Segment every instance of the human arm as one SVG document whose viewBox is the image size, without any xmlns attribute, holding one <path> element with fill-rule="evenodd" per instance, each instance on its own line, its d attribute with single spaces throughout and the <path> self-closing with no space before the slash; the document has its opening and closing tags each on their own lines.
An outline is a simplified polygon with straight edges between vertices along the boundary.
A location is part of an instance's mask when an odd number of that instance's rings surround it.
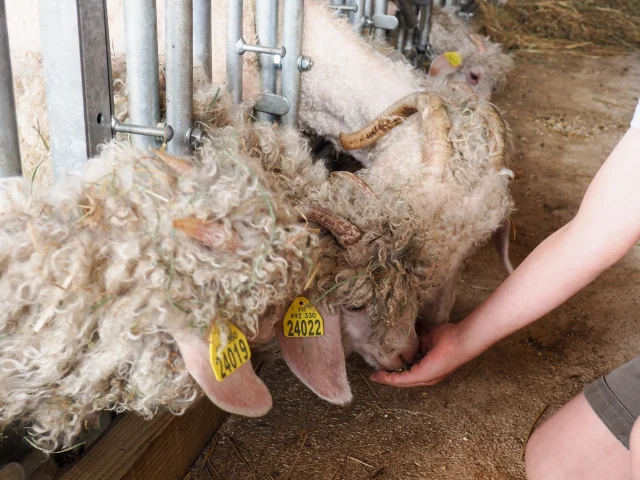
<svg viewBox="0 0 640 480">
<path fill-rule="evenodd" d="M 406 372 L 398 373 L 376 372 L 372 377 L 373 381 L 399 386 L 431 385 L 439 382 L 457 368 L 478 355 L 503 338 L 540 318 L 560 305 L 592 281 L 603 271 L 623 257 L 640 238 L 640 130 L 632 127 L 626 133 L 605 162 L 589 187 L 576 217 L 541 243 L 504 283 L 482 304 L 459 324 L 438 326 L 422 343 L 429 352 L 422 361 Z"/>
</svg>

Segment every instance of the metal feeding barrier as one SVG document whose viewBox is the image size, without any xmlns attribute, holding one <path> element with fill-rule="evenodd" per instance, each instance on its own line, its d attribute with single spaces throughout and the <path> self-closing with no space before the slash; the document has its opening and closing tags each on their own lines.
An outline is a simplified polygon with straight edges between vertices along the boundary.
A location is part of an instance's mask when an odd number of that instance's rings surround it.
<svg viewBox="0 0 640 480">
<path fill-rule="evenodd" d="M 304 17 L 304 0 L 283 0 L 283 46 L 277 46 L 278 32 L 278 0 L 262 0 L 256 3 L 256 27 L 260 45 L 249 45 L 243 38 L 243 0 L 229 0 L 227 7 L 227 88 L 230 92 L 235 103 L 242 103 L 243 55 L 247 52 L 259 53 L 259 60 L 262 95 L 255 106 L 258 120 L 272 122 L 279 116 L 280 123 L 294 127 L 298 126 L 301 73 L 312 69 L 312 59 L 302 54 L 302 41 Z M 280 94 L 277 94 L 277 70 L 281 70 Z"/>
<path fill-rule="evenodd" d="M 99 145 L 110 141 L 118 133 L 129 134 L 132 143 L 139 148 L 157 148 L 166 141 L 168 153 L 185 156 L 204 142 L 204 133 L 193 120 L 193 76 L 194 60 L 210 82 L 212 78 L 212 13 L 211 0 L 165 0 L 166 62 L 166 121 L 161 119 L 157 18 L 156 0 L 128 0 L 124 2 L 125 41 L 129 119 L 125 124 L 114 117 L 113 89 L 106 0 L 39 0 L 44 75 L 54 180 L 78 168 L 97 153 Z M 249 45 L 242 36 L 243 0 L 227 0 L 227 88 L 236 103 L 242 103 L 242 56 L 248 52 L 258 53 L 260 62 L 260 76 L 264 93 L 255 108 L 258 120 L 297 126 L 301 73 L 312 68 L 312 60 L 302 54 L 303 0 L 284 0 L 283 46 L 275 46 L 278 39 L 278 0 L 261 0 L 256 3 L 256 23 L 260 45 Z M 0 177 L 21 176 L 21 164 L 5 0 L 0 0 Z M 281 73 L 280 95 L 276 92 L 279 69 Z"/>
<path fill-rule="evenodd" d="M 193 78 L 194 58 L 208 80 L 212 80 L 212 0 L 165 0 L 166 60 L 166 120 L 161 119 L 156 0 L 125 0 L 124 5 L 125 40 L 129 118 L 125 124 L 114 117 L 113 90 L 106 0 L 39 0 L 40 24 L 51 151 L 55 179 L 81 167 L 87 159 L 97 154 L 99 145 L 109 141 L 118 133 L 129 133 L 132 143 L 139 148 L 157 148 L 165 141 L 170 154 L 185 155 L 204 142 L 204 133 L 193 120 Z M 259 41 L 257 45 L 248 44 L 243 37 L 243 0 L 227 0 L 226 87 L 235 103 L 242 103 L 243 55 L 249 52 L 258 54 L 262 95 L 255 106 L 257 121 L 282 123 L 297 128 L 302 73 L 312 68 L 313 61 L 302 53 L 304 0 L 260 0 L 256 2 L 256 27 Z M 433 6 L 453 5 L 462 14 L 469 14 L 474 0 L 396 0 L 398 15 L 388 15 L 388 0 L 327 0 L 330 7 L 347 16 L 355 31 L 382 41 L 396 29 L 397 49 L 408 56 L 413 51 L 430 59 L 429 36 Z M 0 177 L 21 176 L 21 164 L 5 0 L 0 0 Z M 283 10 L 282 45 L 278 45 L 278 9 L 281 2 Z"/>
</svg>

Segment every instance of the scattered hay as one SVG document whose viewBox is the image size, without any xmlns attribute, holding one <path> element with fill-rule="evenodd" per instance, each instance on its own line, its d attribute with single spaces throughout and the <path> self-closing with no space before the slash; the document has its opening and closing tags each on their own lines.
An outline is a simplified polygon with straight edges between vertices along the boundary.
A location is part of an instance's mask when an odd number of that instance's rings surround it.
<svg viewBox="0 0 640 480">
<path fill-rule="evenodd" d="M 508 49 L 518 49 L 531 53 L 554 52 L 560 51 L 564 54 L 601 56 L 620 54 L 626 51 L 640 47 L 640 18 L 635 0 L 509 0 L 505 5 L 499 6 L 487 0 L 478 0 L 483 16 L 482 21 L 487 32 L 495 41 L 503 43 Z"/>
</svg>

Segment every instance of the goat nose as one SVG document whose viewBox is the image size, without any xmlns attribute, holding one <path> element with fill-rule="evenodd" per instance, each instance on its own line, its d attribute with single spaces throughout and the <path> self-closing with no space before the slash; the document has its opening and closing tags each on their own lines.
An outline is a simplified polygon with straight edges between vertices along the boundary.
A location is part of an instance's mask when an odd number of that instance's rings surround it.
<svg viewBox="0 0 640 480">
<path fill-rule="evenodd" d="M 400 356 L 403 361 L 406 365 L 411 365 L 415 362 L 418 357 L 419 351 L 419 343 L 416 338 L 416 341 L 411 343 L 411 344 Z"/>
</svg>

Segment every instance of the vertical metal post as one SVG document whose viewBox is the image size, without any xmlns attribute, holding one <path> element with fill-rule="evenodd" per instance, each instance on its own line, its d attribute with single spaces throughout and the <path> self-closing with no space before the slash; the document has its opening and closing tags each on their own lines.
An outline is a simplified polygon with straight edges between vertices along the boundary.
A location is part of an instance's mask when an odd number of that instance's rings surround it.
<svg viewBox="0 0 640 480">
<path fill-rule="evenodd" d="M 130 123 L 143 126 L 154 127 L 160 120 L 159 79 L 156 0 L 125 0 L 124 7 L 127 77 Z M 145 149 L 156 147 L 159 142 L 153 137 L 132 134 L 131 139 L 133 145 L 138 148 Z"/>
<path fill-rule="evenodd" d="M 420 21 L 419 28 L 420 28 L 417 48 L 419 52 L 424 53 L 431 54 L 430 50 L 429 39 L 432 22 L 432 16 L 433 0 L 427 0 L 427 4 L 420 8 Z"/>
<path fill-rule="evenodd" d="M 363 24 L 365 13 L 365 0 L 350 0 L 349 4 L 357 6 L 357 10 L 354 12 L 349 12 L 349 15 L 348 15 L 350 23 L 353 25 L 354 29 L 357 33 L 361 34 L 363 29 Z"/>
<path fill-rule="evenodd" d="M 19 145 L 19 141 L 15 107 L 15 101 L 13 87 L 13 79 L 9 46 L 8 29 L 5 5 L 5 0 L 0 0 L 0 177 L 21 176 L 22 172 Z"/>
<path fill-rule="evenodd" d="M 388 0 L 374 0 L 374 15 L 386 15 L 388 10 Z M 386 36 L 386 30 L 381 28 L 374 28 L 374 38 L 377 40 L 384 40 Z"/>
<path fill-rule="evenodd" d="M 207 79 L 210 83 L 212 77 L 212 23 L 211 0 L 193 0 L 193 37 L 194 55 L 198 63 L 197 67 L 203 68 Z"/>
<path fill-rule="evenodd" d="M 81 167 L 88 157 L 96 155 L 98 145 L 112 139 L 111 120 L 113 104 L 106 0 L 40 0 L 40 22 L 51 151 L 53 160 L 54 180 Z"/>
<path fill-rule="evenodd" d="M 243 27 L 243 0 L 227 0 L 227 20 L 226 27 L 227 31 L 226 40 L 227 90 L 229 92 L 234 103 L 238 104 L 242 103 L 242 91 L 243 61 L 237 50 L 238 42 L 242 39 Z"/>
<path fill-rule="evenodd" d="M 303 0 L 284 0 L 284 10 L 283 43 L 286 50 L 286 54 L 282 62 L 282 68 L 281 91 L 282 95 L 289 100 L 290 106 L 289 112 L 281 118 L 282 123 L 294 127 L 298 127 L 298 116 L 301 80 L 301 73 L 299 62 L 301 59 L 303 24 L 304 19 Z"/>
<path fill-rule="evenodd" d="M 406 53 L 412 51 L 414 47 L 415 28 L 407 28 L 406 30 L 406 34 L 404 42 L 404 45 L 401 51 Z"/>
<path fill-rule="evenodd" d="M 403 15 L 398 12 L 397 17 L 398 15 L 399 25 L 398 29 L 397 38 L 396 49 L 401 52 L 403 51 L 407 30 Z"/>
<path fill-rule="evenodd" d="M 275 46 L 278 39 L 278 0 L 261 0 L 256 3 L 256 26 L 258 38 L 258 43 L 262 46 Z M 276 93 L 277 79 L 277 71 L 273 55 L 267 54 L 259 54 L 259 60 L 261 84 L 262 91 L 268 93 Z M 268 113 L 257 111 L 256 116 L 259 121 L 270 123 L 275 120 L 275 115 Z"/>
<path fill-rule="evenodd" d="M 188 155 L 191 150 L 189 135 L 193 122 L 193 70 L 193 0 L 166 0 L 166 77 L 167 123 L 174 129 L 174 137 L 168 144 L 168 152 L 177 155 Z"/>
</svg>

